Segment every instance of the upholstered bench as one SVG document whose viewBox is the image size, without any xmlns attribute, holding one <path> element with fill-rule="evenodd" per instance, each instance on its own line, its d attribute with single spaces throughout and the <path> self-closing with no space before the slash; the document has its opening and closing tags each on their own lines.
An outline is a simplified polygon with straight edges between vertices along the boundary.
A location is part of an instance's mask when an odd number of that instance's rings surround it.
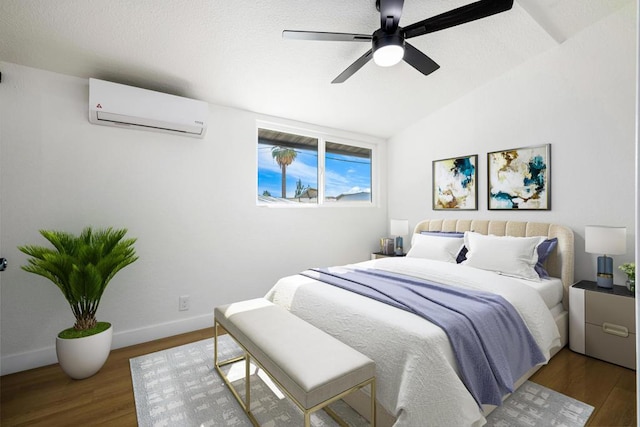
<svg viewBox="0 0 640 427">
<path fill-rule="evenodd" d="M 251 361 L 264 370 L 285 394 L 304 412 L 304 427 L 310 427 L 310 414 L 322 408 L 343 425 L 342 421 L 327 405 L 359 389 L 370 385 L 371 405 L 371 425 L 375 427 L 375 365 L 372 360 L 323 331 L 315 327 L 281 307 L 262 298 L 215 307 L 215 366 L 223 379 L 247 414 L 254 425 L 259 425 L 251 411 L 249 366 Z M 223 361 L 218 361 L 218 326 L 222 326 L 245 351 L 242 356 Z M 241 398 L 220 367 L 245 359 L 245 401 Z"/>
</svg>

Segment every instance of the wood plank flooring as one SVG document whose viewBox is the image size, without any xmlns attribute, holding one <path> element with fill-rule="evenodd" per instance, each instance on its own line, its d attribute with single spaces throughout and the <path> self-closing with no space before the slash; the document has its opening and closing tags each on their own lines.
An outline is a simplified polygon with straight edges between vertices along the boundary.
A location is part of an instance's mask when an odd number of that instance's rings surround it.
<svg viewBox="0 0 640 427">
<path fill-rule="evenodd" d="M 130 358 L 214 336 L 212 328 L 189 333 L 112 351 L 107 362 L 100 372 L 91 378 L 79 381 L 68 378 L 57 365 L 49 366 L 0 377 L 0 423 L 3 427 L 16 426 L 135 426 L 137 422 L 129 364 Z M 565 348 L 530 379 L 535 382 L 594 406 L 595 410 L 589 421 L 588 426 L 635 426 L 636 413 L 635 371 L 576 354 Z"/>
<path fill-rule="evenodd" d="M 591 405 L 595 408 L 587 424 L 589 426 L 636 426 L 636 371 L 611 364 L 573 352 L 565 347 L 548 364 L 533 375 L 530 380 L 544 386 Z"/>
</svg>

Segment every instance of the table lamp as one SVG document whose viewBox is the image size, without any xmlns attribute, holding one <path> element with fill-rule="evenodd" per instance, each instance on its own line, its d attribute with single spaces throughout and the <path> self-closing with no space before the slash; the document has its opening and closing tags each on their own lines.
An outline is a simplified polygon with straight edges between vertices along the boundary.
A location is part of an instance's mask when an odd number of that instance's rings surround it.
<svg viewBox="0 0 640 427">
<path fill-rule="evenodd" d="M 618 255 L 626 253 L 626 227 L 590 226 L 585 226 L 585 248 L 586 252 L 591 253 L 600 254 L 597 260 L 597 286 L 605 288 L 613 288 L 613 262 L 612 258 L 606 255 Z"/>
<path fill-rule="evenodd" d="M 408 235 L 409 231 L 409 225 L 408 220 L 400 219 L 402 220 L 394 219 L 390 219 L 390 233 L 392 236 L 396 236 L 395 241 L 395 255 L 403 255 L 403 240 L 402 236 Z"/>
</svg>

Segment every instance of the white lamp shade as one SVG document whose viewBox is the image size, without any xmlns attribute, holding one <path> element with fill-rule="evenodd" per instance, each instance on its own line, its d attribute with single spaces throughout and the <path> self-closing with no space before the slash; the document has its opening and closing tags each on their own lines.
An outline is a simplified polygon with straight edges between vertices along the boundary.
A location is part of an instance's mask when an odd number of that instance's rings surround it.
<svg viewBox="0 0 640 427">
<path fill-rule="evenodd" d="M 394 219 L 390 219 L 390 234 L 393 236 L 405 236 L 409 234 L 409 225 L 408 220 L 400 219 L 402 220 Z"/>
<path fill-rule="evenodd" d="M 585 226 L 585 252 L 606 255 L 618 255 L 626 253 L 626 227 L 591 226 Z"/>
</svg>

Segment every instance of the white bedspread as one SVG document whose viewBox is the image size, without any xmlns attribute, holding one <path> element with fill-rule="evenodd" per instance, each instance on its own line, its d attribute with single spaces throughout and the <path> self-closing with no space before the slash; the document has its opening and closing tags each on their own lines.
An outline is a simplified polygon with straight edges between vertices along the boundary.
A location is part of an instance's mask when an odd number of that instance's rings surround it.
<svg viewBox="0 0 640 427">
<path fill-rule="evenodd" d="M 482 412 L 457 375 L 456 363 L 447 337 L 443 330 L 420 317 L 369 298 L 298 275 L 283 278 L 267 293 L 266 298 L 286 308 L 310 323 L 334 336 L 376 361 L 377 397 L 380 404 L 397 419 L 395 426 L 479 426 L 485 423 Z M 355 264 L 359 267 L 375 268 L 419 277 L 445 284 L 492 292 L 503 296 L 520 314 L 547 359 L 551 349 L 560 345 L 560 336 L 551 314 L 539 294 L 532 288 L 509 277 L 461 265 L 415 258 L 386 258 Z"/>
</svg>

